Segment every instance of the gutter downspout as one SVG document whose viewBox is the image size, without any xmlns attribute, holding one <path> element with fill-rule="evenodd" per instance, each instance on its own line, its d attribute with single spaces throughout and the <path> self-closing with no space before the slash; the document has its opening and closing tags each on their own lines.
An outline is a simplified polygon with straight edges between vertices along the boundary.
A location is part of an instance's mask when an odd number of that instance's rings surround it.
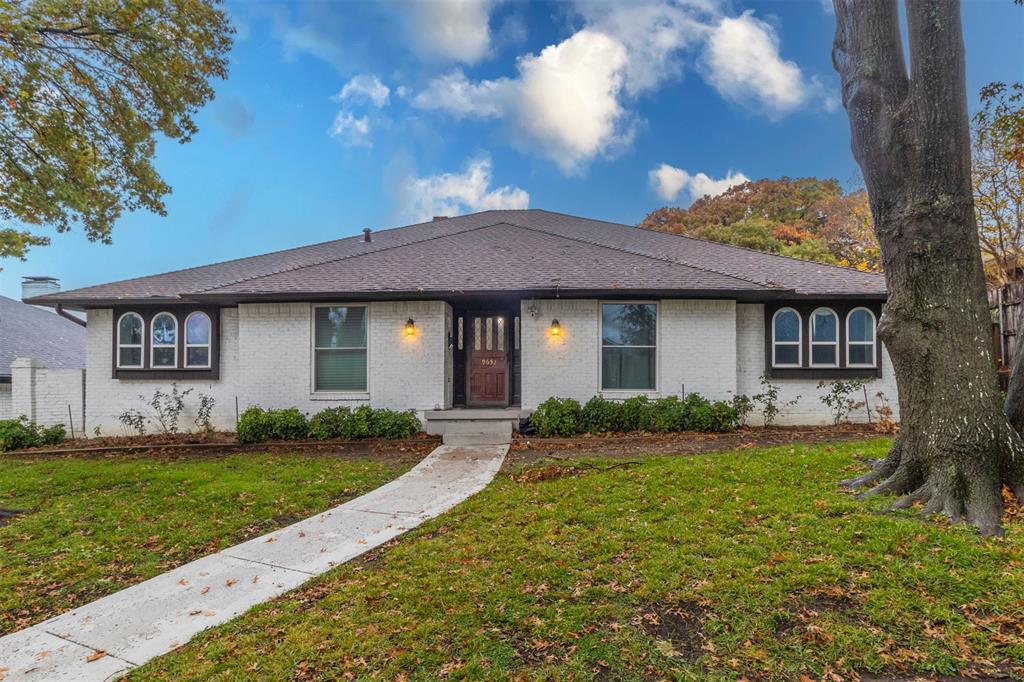
<svg viewBox="0 0 1024 682">
<path fill-rule="evenodd" d="M 83 327 L 87 327 L 87 322 L 76 316 L 65 311 L 62 304 L 56 304 L 54 309 L 56 313 L 62 317 L 78 324 Z"/>
</svg>

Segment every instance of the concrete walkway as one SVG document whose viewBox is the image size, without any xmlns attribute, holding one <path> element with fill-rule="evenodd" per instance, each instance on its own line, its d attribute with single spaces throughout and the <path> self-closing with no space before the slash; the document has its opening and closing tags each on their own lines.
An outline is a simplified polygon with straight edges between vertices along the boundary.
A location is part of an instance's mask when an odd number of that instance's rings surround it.
<svg viewBox="0 0 1024 682">
<path fill-rule="evenodd" d="M 0 679 L 9 682 L 17 680 L 70 680 L 86 682 L 110 679 L 188 642 L 198 632 L 226 621 L 388 541 L 451 508 L 484 488 L 497 473 L 510 446 L 504 445 L 444 446 L 435 449 L 428 457 L 404 475 L 363 496 L 295 524 L 203 558 L 116 593 L 0 639 Z"/>
</svg>

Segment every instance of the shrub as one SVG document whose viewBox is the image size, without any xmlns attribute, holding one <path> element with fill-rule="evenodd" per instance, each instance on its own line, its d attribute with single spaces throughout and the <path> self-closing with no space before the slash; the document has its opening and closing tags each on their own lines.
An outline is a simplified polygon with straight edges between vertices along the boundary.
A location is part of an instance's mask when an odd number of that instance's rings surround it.
<svg viewBox="0 0 1024 682">
<path fill-rule="evenodd" d="M 540 436 L 544 437 L 557 436 L 570 436 L 579 432 L 582 421 L 582 408 L 576 399 L 563 399 L 552 397 L 540 404 L 531 416 L 531 421 Z"/>
<path fill-rule="evenodd" d="M 246 443 L 262 442 L 270 439 L 289 440 L 296 440 L 304 438 L 309 434 L 309 424 L 304 415 L 295 408 L 267 410 L 254 406 L 249 408 L 241 415 L 238 426 L 237 435 L 239 442 Z"/>
<path fill-rule="evenodd" d="M 377 437 L 388 439 L 397 439 L 408 438 L 419 432 L 422 426 L 414 411 L 398 411 L 387 409 L 379 409 L 374 411 L 371 417 L 371 435 Z"/>
<path fill-rule="evenodd" d="M 594 396 L 582 407 L 581 418 L 581 430 L 590 433 L 605 433 L 621 431 L 623 427 L 623 405 L 619 402 L 607 400 L 600 396 Z"/>
<path fill-rule="evenodd" d="M 16 419 L 0 420 L 0 452 L 43 445 L 56 445 L 63 441 L 66 437 L 65 427 L 61 424 L 56 425 L 46 428 L 41 427 L 30 421 L 24 415 Z"/>
<path fill-rule="evenodd" d="M 650 407 L 650 424 L 651 430 L 661 432 L 669 432 L 685 430 L 688 425 L 691 408 L 687 402 L 676 396 L 670 396 L 653 401 Z"/>
<path fill-rule="evenodd" d="M 373 417 L 374 410 L 368 405 L 361 405 L 354 410 L 342 426 L 341 437 L 348 439 L 353 439 L 366 438 L 372 436 L 373 432 Z"/>
<path fill-rule="evenodd" d="M 692 428 L 697 431 L 718 433 L 727 432 L 734 430 L 739 416 L 735 408 L 727 402 L 717 401 L 712 403 L 695 407 L 692 412 L 691 417 Z"/>
<path fill-rule="evenodd" d="M 648 431 L 653 430 L 653 411 L 651 402 L 646 395 L 640 395 L 626 399 L 623 403 L 623 430 L 628 431 Z"/>
<path fill-rule="evenodd" d="M 862 391 L 867 381 L 855 379 L 848 381 L 836 381 L 829 383 L 822 381 L 818 384 L 818 390 L 829 389 L 820 398 L 821 402 L 827 406 L 832 413 L 834 424 L 837 425 L 848 420 L 850 414 L 853 410 L 865 406 L 865 401 L 859 401 L 851 397 Z"/>
<path fill-rule="evenodd" d="M 314 438 L 322 440 L 341 437 L 344 430 L 345 422 L 351 417 L 351 410 L 347 407 L 332 407 L 319 412 L 311 418 L 309 428 L 310 435 Z"/>
</svg>

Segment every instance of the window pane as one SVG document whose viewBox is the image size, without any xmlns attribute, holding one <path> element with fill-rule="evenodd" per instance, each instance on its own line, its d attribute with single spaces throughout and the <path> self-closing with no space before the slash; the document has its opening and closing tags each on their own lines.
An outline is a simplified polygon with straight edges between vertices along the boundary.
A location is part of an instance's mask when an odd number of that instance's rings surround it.
<svg viewBox="0 0 1024 682">
<path fill-rule="evenodd" d="M 153 320 L 152 325 L 153 345 L 172 345 L 175 343 L 176 331 L 176 324 L 174 318 L 167 314 L 159 314 Z"/>
<path fill-rule="evenodd" d="M 837 319 L 835 314 L 829 311 L 817 311 L 813 314 L 812 321 L 812 341 L 829 342 L 833 342 L 837 340 Z"/>
<path fill-rule="evenodd" d="M 505 350 L 505 331 L 504 318 L 499 316 L 496 320 L 497 348 L 497 350 L 501 351 Z"/>
<path fill-rule="evenodd" d="M 121 318 L 119 328 L 119 344 L 142 344 L 142 321 L 138 316 L 132 315 L 128 315 Z"/>
<path fill-rule="evenodd" d="M 604 345 L 615 346 L 653 346 L 656 342 L 656 306 L 652 304 L 603 304 L 602 309 L 602 333 Z"/>
<path fill-rule="evenodd" d="M 832 345 L 817 345 L 812 347 L 812 364 L 825 365 L 829 365 L 836 364 L 836 348 Z"/>
<path fill-rule="evenodd" d="M 866 310 L 855 310 L 850 314 L 849 321 L 849 341 L 855 342 L 860 341 L 866 342 L 874 340 L 873 318 Z"/>
<path fill-rule="evenodd" d="M 799 339 L 799 316 L 795 311 L 789 310 L 779 312 L 775 317 L 774 322 L 775 327 L 774 332 L 774 337 L 775 341 L 784 342 L 797 342 Z"/>
<path fill-rule="evenodd" d="M 775 348 L 775 364 L 780 365 L 796 365 L 799 361 L 799 346 L 796 344 L 778 344 Z"/>
<path fill-rule="evenodd" d="M 189 347 L 186 351 L 186 362 L 187 366 L 197 366 L 204 367 L 209 365 L 209 347 Z"/>
<path fill-rule="evenodd" d="M 315 361 L 316 366 L 315 381 L 315 389 L 319 391 L 367 391 L 367 359 L 366 350 L 317 350 Z"/>
<path fill-rule="evenodd" d="M 486 318 L 485 335 L 485 348 L 489 351 L 493 349 L 492 344 L 493 334 L 492 330 L 493 326 L 493 318 Z"/>
<path fill-rule="evenodd" d="M 321 307 L 315 308 L 315 346 L 322 348 L 343 348 L 366 347 L 366 307 L 352 307 Z"/>
<path fill-rule="evenodd" d="M 165 348 L 153 348 L 153 367 L 171 367 L 175 366 L 175 350 L 172 346 Z"/>
<path fill-rule="evenodd" d="M 210 337 L 210 318 L 204 314 L 200 313 L 191 315 L 187 320 L 186 325 L 186 344 L 208 344 Z"/>
<path fill-rule="evenodd" d="M 141 348 L 125 348 L 123 347 L 119 349 L 119 365 L 125 367 L 132 367 L 141 366 L 142 350 Z"/>
<path fill-rule="evenodd" d="M 473 319 L 474 330 L 473 328 L 474 346 L 474 350 L 481 351 L 481 318 L 475 316 Z"/>
<path fill-rule="evenodd" d="M 626 389 L 653 390 L 655 386 L 655 362 L 656 352 L 654 348 L 638 348 L 606 347 L 602 350 L 602 381 L 604 389 Z"/>
<path fill-rule="evenodd" d="M 849 350 L 849 364 L 855 364 L 874 365 L 874 345 L 861 345 L 850 345 Z"/>
</svg>

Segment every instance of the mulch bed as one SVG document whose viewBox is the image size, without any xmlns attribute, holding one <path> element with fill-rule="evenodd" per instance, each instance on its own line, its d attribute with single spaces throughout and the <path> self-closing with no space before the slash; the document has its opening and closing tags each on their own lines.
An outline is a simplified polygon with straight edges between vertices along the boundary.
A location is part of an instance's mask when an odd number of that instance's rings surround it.
<svg viewBox="0 0 1024 682">
<path fill-rule="evenodd" d="M 785 427 L 745 427 L 732 433 L 712 434 L 694 432 L 660 433 L 635 433 L 601 436 L 586 434 L 570 438 L 542 438 L 534 436 L 516 436 L 506 463 L 527 463 L 554 456 L 636 457 L 646 455 L 667 455 L 692 454 L 799 443 L 819 443 L 838 442 L 884 436 L 871 425 L 863 424 L 844 424 L 839 426 Z"/>
</svg>

